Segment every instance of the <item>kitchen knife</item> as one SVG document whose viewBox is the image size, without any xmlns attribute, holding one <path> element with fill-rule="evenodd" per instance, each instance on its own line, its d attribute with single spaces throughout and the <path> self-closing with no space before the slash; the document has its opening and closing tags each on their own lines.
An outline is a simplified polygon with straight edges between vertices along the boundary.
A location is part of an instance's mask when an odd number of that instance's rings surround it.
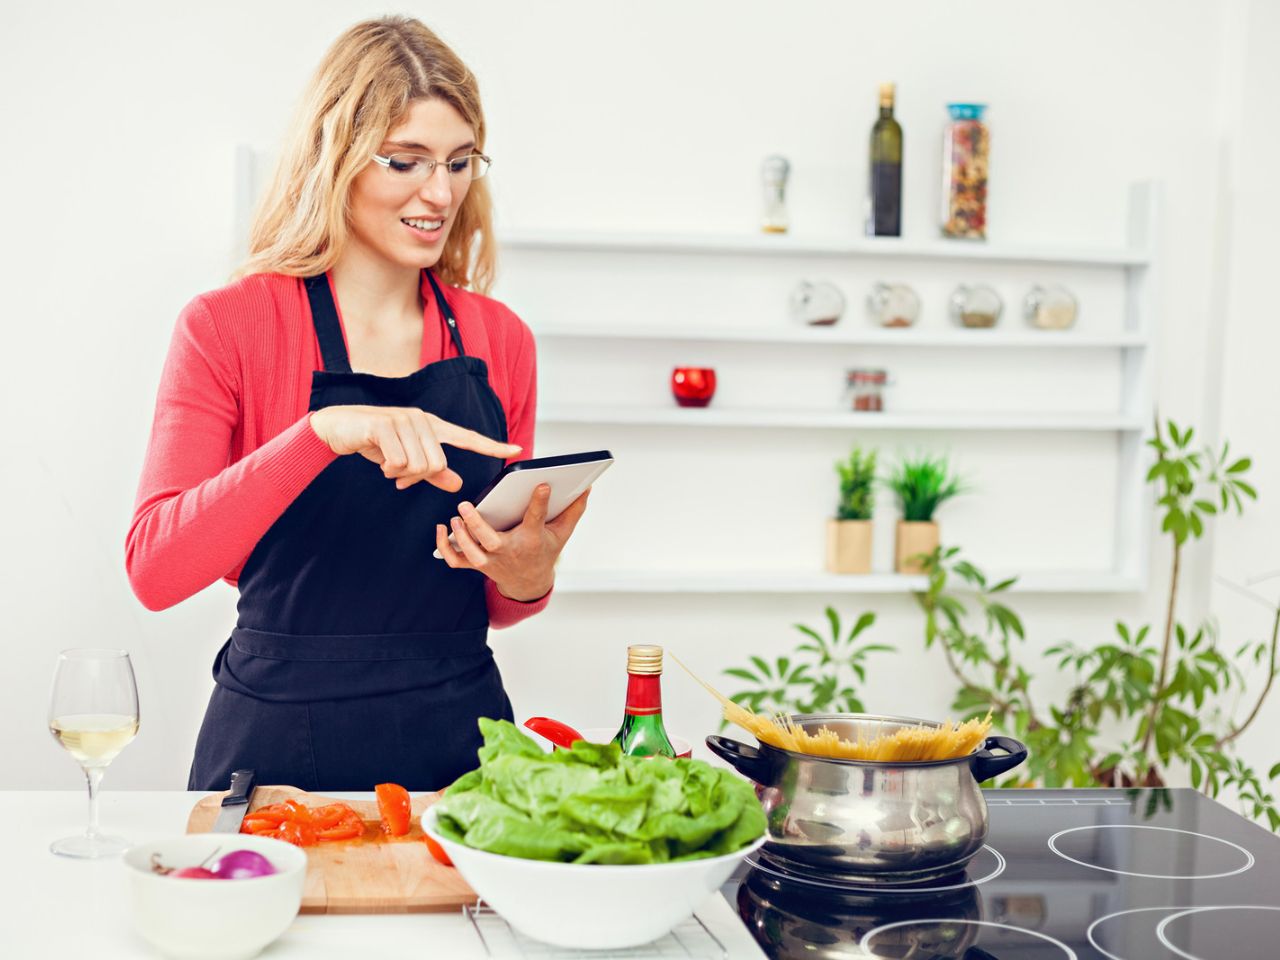
<svg viewBox="0 0 1280 960">
<path fill-rule="evenodd" d="M 254 771 L 250 769 L 241 769 L 233 772 L 231 777 L 230 792 L 222 799 L 220 811 L 211 832 L 224 833 L 238 833 L 243 819 L 250 806 L 254 785 Z"/>
</svg>

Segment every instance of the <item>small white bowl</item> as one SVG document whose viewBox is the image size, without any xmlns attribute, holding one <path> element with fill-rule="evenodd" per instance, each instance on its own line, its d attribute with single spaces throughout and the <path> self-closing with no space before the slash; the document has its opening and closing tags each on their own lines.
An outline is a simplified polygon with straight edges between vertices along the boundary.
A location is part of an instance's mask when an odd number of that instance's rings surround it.
<svg viewBox="0 0 1280 960">
<path fill-rule="evenodd" d="M 725 883 L 743 858 L 764 844 L 766 837 L 734 853 L 710 858 L 659 864 L 618 865 L 602 864 L 574 864 L 523 859 L 476 850 L 441 836 L 436 829 L 436 810 L 431 806 L 422 814 L 422 829 L 442 846 L 469 886 L 513 927 L 533 939 L 557 946 L 584 949 L 618 949 L 642 945 L 663 936 L 686 919 Z"/>
<path fill-rule="evenodd" d="M 139 935 L 168 957 L 184 960 L 249 960 L 288 929 L 300 909 L 308 857 L 302 849 L 278 840 L 241 834 L 191 834 L 135 846 L 124 853 L 123 861 L 128 869 L 134 924 Z M 151 855 L 157 854 L 164 865 L 176 869 L 199 865 L 235 850 L 252 850 L 265 856 L 279 872 L 265 877 L 231 880 L 176 878 L 152 872 Z"/>
</svg>

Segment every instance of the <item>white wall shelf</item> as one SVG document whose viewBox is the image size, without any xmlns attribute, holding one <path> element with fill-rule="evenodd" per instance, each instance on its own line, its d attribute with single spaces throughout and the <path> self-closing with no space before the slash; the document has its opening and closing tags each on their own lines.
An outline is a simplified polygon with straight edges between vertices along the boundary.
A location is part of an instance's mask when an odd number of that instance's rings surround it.
<svg viewBox="0 0 1280 960">
<path fill-rule="evenodd" d="M 1143 441 L 1151 422 L 1158 322 L 1160 212 L 1158 187 L 1143 181 L 1130 187 L 1126 240 L 1108 245 L 1052 245 L 863 237 L 744 234 L 734 235 L 518 230 L 499 234 L 502 248 L 533 277 L 555 270 L 619 271 L 620 282 L 635 284 L 636 268 L 629 255 L 644 254 L 643 275 L 655 290 L 688 288 L 706 276 L 732 277 L 741 259 L 745 272 L 768 260 L 770 282 L 814 268 L 803 260 L 817 258 L 843 277 L 862 270 L 860 258 L 872 265 L 892 260 L 896 275 L 962 275 L 978 264 L 1004 267 L 980 272 L 994 282 L 1030 264 L 1038 275 L 1064 275 L 1094 290 L 1119 288 L 1118 310 L 1098 328 L 1043 332 L 1013 323 L 984 331 L 944 326 L 885 329 L 848 321 L 828 328 L 775 323 L 757 310 L 758 324 L 716 326 L 702 321 L 676 326 L 668 312 L 651 326 L 640 311 L 609 309 L 617 288 L 604 281 L 586 285 L 591 307 L 584 310 L 583 292 L 559 322 L 558 289 L 536 281 L 530 285 L 544 312 L 527 316 L 542 348 L 578 365 L 596 348 L 652 367 L 651 351 L 632 350 L 640 345 L 698 344 L 708 366 L 724 355 L 722 375 L 775 368 L 784 376 L 798 377 L 819 349 L 873 348 L 954 351 L 955 355 L 918 360 L 904 351 L 902 363 L 922 369 L 1001 369 L 1001 373 L 1038 368 L 1117 372 L 1120 396 L 1103 411 L 1029 413 L 1015 391 L 997 409 L 963 413 L 946 404 L 921 412 L 858 413 L 839 409 L 808 409 L 815 401 L 796 397 L 790 410 L 755 398 L 756 408 L 722 404 L 696 410 L 619 394 L 619 404 L 580 402 L 571 393 L 538 409 L 540 425 L 575 427 L 784 428 L 820 431 L 917 431 L 1015 434 L 1028 459 L 1054 444 L 1034 442 L 1034 434 L 1089 434 L 1088 445 L 1114 437 L 1114 500 L 1109 563 L 1087 571 L 1028 574 L 1016 589 L 1025 593 L 1114 593 L 1142 591 L 1147 585 L 1153 504 L 1144 480 L 1152 456 Z M 782 570 L 739 574 L 716 570 L 666 571 L 611 569 L 605 564 L 593 571 L 562 570 L 556 589 L 568 593 L 901 593 L 924 588 L 924 579 L 884 574 L 850 577 Z M 699 287 L 694 309 L 713 303 Z M 982 351 L 1009 351 L 999 365 Z M 987 563 L 999 570 L 999 556 Z"/>
<path fill-rule="evenodd" d="M 622 406 L 582 404 L 578 405 L 548 405 L 538 411 L 538 424 L 603 424 L 645 426 L 791 428 L 868 430 L 947 431 L 1027 431 L 1140 432 L 1148 425 L 1138 418 L 1120 414 L 1027 414 L 857 413 L 835 410 L 738 409 L 722 407 L 701 408 Z"/>
<path fill-rule="evenodd" d="M 927 587 L 927 577 L 882 573 L 859 575 L 837 575 L 818 572 L 770 571 L 720 572 L 688 571 L 684 572 L 617 569 L 590 571 L 560 570 L 557 575 L 555 591 L 564 594 L 724 594 L 741 593 L 764 594 L 891 594 L 924 591 Z M 1034 572 L 1023 576 L 1010 590 L 1023 594 L 1042 593 L 1108 593 L 1129 592 L 1142 588 L 1138 579 L 1104 572 Z"/>
<path fill-rule="evenodd" d="M 628 233 L 514 230 L 501 233 L 499 239 L 504 248 L 573 252 L 628 252 L 635 253 L 833 257 L 859 257 L 1050 264 L 1099 267 L 1147 265 L 1150 258 L 1146 249 L 1105 246 L 1051 246 L 1015 243 L 871 238 L 856 236 L 802 236 L 787 234 L 700 235 L 696 234 L 636 234 Z"/>
<path fill-rule="evenodd" d="M 826 348 L 833 346 L 885 346 L 911 348 L 1113 349 L 1146 348 L 1150 338 L 1139 332 L 1082 333 L 1074 330 L 1056 331 L 961 330 L 889 329 L 835 325 L 828 327 L 735 328 L 687 327 L 575 327 L 550 324 L 536 327 L 534 332 L 539 341 L 546 339 L 566 339 L 790 345 Z"/>
</svg>

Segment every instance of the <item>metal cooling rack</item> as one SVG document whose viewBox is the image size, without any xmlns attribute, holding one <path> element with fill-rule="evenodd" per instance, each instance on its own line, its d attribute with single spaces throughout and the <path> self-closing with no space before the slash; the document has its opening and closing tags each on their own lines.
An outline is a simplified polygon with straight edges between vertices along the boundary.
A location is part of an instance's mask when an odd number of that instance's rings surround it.
<svg viewBox="0 0 1280 960">
<path fill-rule="evenodd" d="M 673 957 L 682 960 L 730 960 L 727 950 L 696 914 L 659 939 L 643 946 L 622 949 L 586 950 L 558 947 L 542 943 L 527 937 L 514 929 L 497 913 L 484 902 L 463 906 L 462 911 L 471 923 L 488 955 L 495 960 L 607 960 L 666 960 Z"/>
</svg>

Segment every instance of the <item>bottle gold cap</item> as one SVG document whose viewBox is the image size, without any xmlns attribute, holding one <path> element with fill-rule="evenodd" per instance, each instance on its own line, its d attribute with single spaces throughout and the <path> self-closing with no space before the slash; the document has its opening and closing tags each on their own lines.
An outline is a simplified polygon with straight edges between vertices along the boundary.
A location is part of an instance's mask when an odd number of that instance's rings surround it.
<svg viewBox="0 0 1280 960">
<path fill-rule="evenodd" d="M 627 662 L 627 673 L 642 674 L 662 674 L 663 648 L 657 645 L 630 645 L 628 649 Z"/>
<path fill-rule="evenodd" d="M 892 106 L 894 102 L 895 92 L 895 83 L 887 82 L 889 83 L 881 83 L 879 87 L 879 98 L 881 106 Z"/>
</svg>

